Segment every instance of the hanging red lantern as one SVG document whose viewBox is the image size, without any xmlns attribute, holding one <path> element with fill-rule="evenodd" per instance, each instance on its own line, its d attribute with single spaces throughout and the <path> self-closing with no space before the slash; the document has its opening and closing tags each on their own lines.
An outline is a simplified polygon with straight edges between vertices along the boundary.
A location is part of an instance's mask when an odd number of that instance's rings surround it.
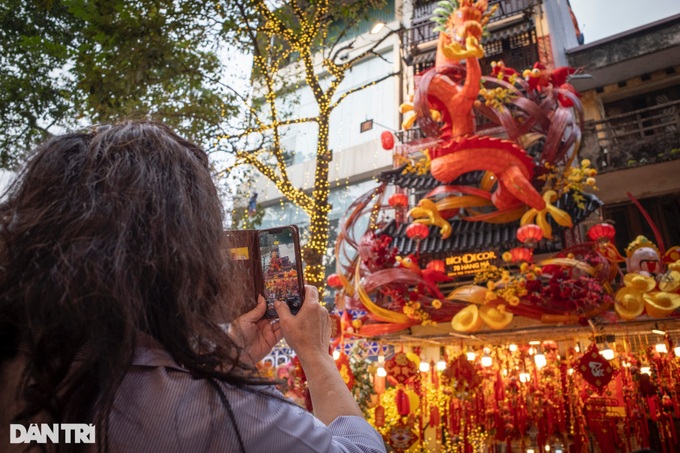
<svg viewBox="0 0 680 453">
<path fill-rule="evenodd" d="M 538 225 L 534 224 L 527 224 L 522 226 L 517 230 L 516 235 L 517 239 L 528 247 L 534 248 L 538 242 L 543 238 L 543 231 Z"/>
<path fill-rule="evenodd" d="M 614 239 L 615 235 L 615 229 L 612 224 L 606 223 L 601 223 L 593 226 L 588 230 L 587 235 L 590 240 L 602 243 L 607 243 Z"/>
<path fill-rule="evenodd" d="M 425 225 L 421 223 L 414 222 L 409 225 L 406 229 L 406 234 L 410 239 L 419 241 L 425 239 L 429 234 L 429 228 Z"/>
<path fill-rule="evenodd" d="M 381 142 L 383 149 L 388 150 L 392 150 L 394 146 L 395 142 L 394 139 L 394 135 L 389 131 L 383 131 L 381 134 Z"/>
<path fill-rule="evenodd" d="M 518 247 L 511 250 L 510 249 L 510 253 L 512 257 L 512 261 L 515 262 L 519 261 L 522 262 L 527 262 L 531 261 L 533 257 L 533 253 L 532 249 L 523 247 Z"/>
<path fill-rule="evenodd" d="M 335 274 L 330 274 L 327 278 L 327 284 L 332 288 L 338 289 L 343 287 L 342 281 L 341 277 L 337 274 L 333 273 Z"/>
<path fill-rule="evenodd" d="M 396 208 L 404 207 L 408 206 L 408 196 L 402 193 L 396 193 L 392 195 L 391 195 L 389 199 L 388 198 L 388 203 L 391 207 Z"/>
<path fill-rule="evenodd" d="M 441 260 L 432 260 L 427 263 L 426 268 L 427 269 L 436 271 L 441 272 L 445 272 L 445 262 Z"/>
</svg>

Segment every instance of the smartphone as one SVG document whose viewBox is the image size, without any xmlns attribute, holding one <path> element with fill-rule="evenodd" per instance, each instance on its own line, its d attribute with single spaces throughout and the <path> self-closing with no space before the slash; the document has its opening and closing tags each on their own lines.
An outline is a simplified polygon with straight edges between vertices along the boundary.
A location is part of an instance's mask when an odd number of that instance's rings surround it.
<svg viewBox="0 0 680 453">
<path fill-rule="evenodd" d="M 304 283 L 300 250 L 299 233 L 298 228 L 294 225 L 272 228 L 258 231 L 259 255 L 263 280 L 264 296 L 267 305 L 266 318 L 278 318 L 274 305 L 276 299 L 287 303 L 292 314 L 297 314 L 304 301 Z"/>
</svg>

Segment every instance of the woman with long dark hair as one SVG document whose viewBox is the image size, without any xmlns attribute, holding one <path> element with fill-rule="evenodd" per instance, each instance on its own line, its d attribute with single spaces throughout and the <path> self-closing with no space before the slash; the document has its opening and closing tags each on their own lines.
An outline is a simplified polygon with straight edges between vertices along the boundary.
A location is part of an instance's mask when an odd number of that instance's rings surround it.
<svg viewBox="0 0 680 453">
<path fill-rule="evenodd" d="M 255 308 L 244 314 L 244 285 L 229 280 L 231 263 L 221 252 L 222 211 L 205 152 L 161 124 L 147 121 L 129 121 L 56 137 L 37 148 L 0 205 L 0 451 L 23 451 L 36 445 L 9 442 L 22 440 L 12 433 L 17 426 L 94 423 L 96 444 L 66 443 L 62 432 L 59 442 L 36 446 L 46 451 L 175 452 L 226 452 L 385 451 L 380 436 L 367 424 L 328 354 L 330 330 L 327 311 L 319 305 L 316 289 L 307 286 L 305 301 L 298 315 L 292 316 L 285 303 L 277 303 L 278 323 L 262 319 L 266 306 L 260 297 Z M 283 336 L 295 351 L 306 373 L 315 415 L 285 400 L 254 367 Z M 217 320 L 233 320 L 226 334 Z"/>
</svg>

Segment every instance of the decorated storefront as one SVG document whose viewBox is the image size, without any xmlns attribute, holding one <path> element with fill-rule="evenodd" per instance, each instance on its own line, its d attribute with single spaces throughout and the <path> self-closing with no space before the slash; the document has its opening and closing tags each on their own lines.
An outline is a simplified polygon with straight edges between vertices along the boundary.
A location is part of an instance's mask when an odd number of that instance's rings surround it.
<svg viewBox="0 0 680 453">
<path fill-rule="evenodd" d="M 483 77 L 478 60 L 485 55 L 480 36 L 491 13 L 487 1 L 463 0 L 458 7 L 445 1 L 435 10 L 439 33 L 436 67 L 418 75 L 412 101 L 401 105 L 405 129 L 417 124 L 425 138 L 398 145 L 389 131 L 383 134 L 383 148 L 394 153 L 394 169 L 380 175 L 380 186 L 354 201 L 343 221 L 335 250 L 337 271 L 327 279 L 336 294 L 336 354 L 338 366 L 371 421 L 394 451 L 516 451 L 629 452 L 645 447 L 666 453 L 680 451 L 678 420 L 680 416 L 680 320 L 680 246 L 665 243 L 641 205 L 640 214 L 650 225 L 655 237 L 636 236 L 623 251 L 614 246 L 615 225 L 599 217 L 601 203 L 597 197 L 597 172 L 588 160 L 579 160 L 583 114 L 579 96 L 568 79 L 579 70 L 570 67 L 548 68 L 537 62 L 532 68 L 510 68 L 497 61 L 493 74 Z M 305 403 L 304 377 L 293 359 L 279 375 L 288 379 L 288 392 Z"/>
</svg>

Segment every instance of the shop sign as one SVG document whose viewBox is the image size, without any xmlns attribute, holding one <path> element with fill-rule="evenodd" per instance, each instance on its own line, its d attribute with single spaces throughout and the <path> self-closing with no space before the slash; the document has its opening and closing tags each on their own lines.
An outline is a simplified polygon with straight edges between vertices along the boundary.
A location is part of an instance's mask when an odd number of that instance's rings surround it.
<svg viewBox="0 0 680 453">
<path fill-rule="evenodd" d="M 482 271 L 494 263 L 492 262 L 498 259 L 496 251 L 491 250 L 487 251 L 449 256 L 444 259 L 447 267 L 447 275 L 452 276 L 459 276 L 473 274 Z"/>
</svg>

